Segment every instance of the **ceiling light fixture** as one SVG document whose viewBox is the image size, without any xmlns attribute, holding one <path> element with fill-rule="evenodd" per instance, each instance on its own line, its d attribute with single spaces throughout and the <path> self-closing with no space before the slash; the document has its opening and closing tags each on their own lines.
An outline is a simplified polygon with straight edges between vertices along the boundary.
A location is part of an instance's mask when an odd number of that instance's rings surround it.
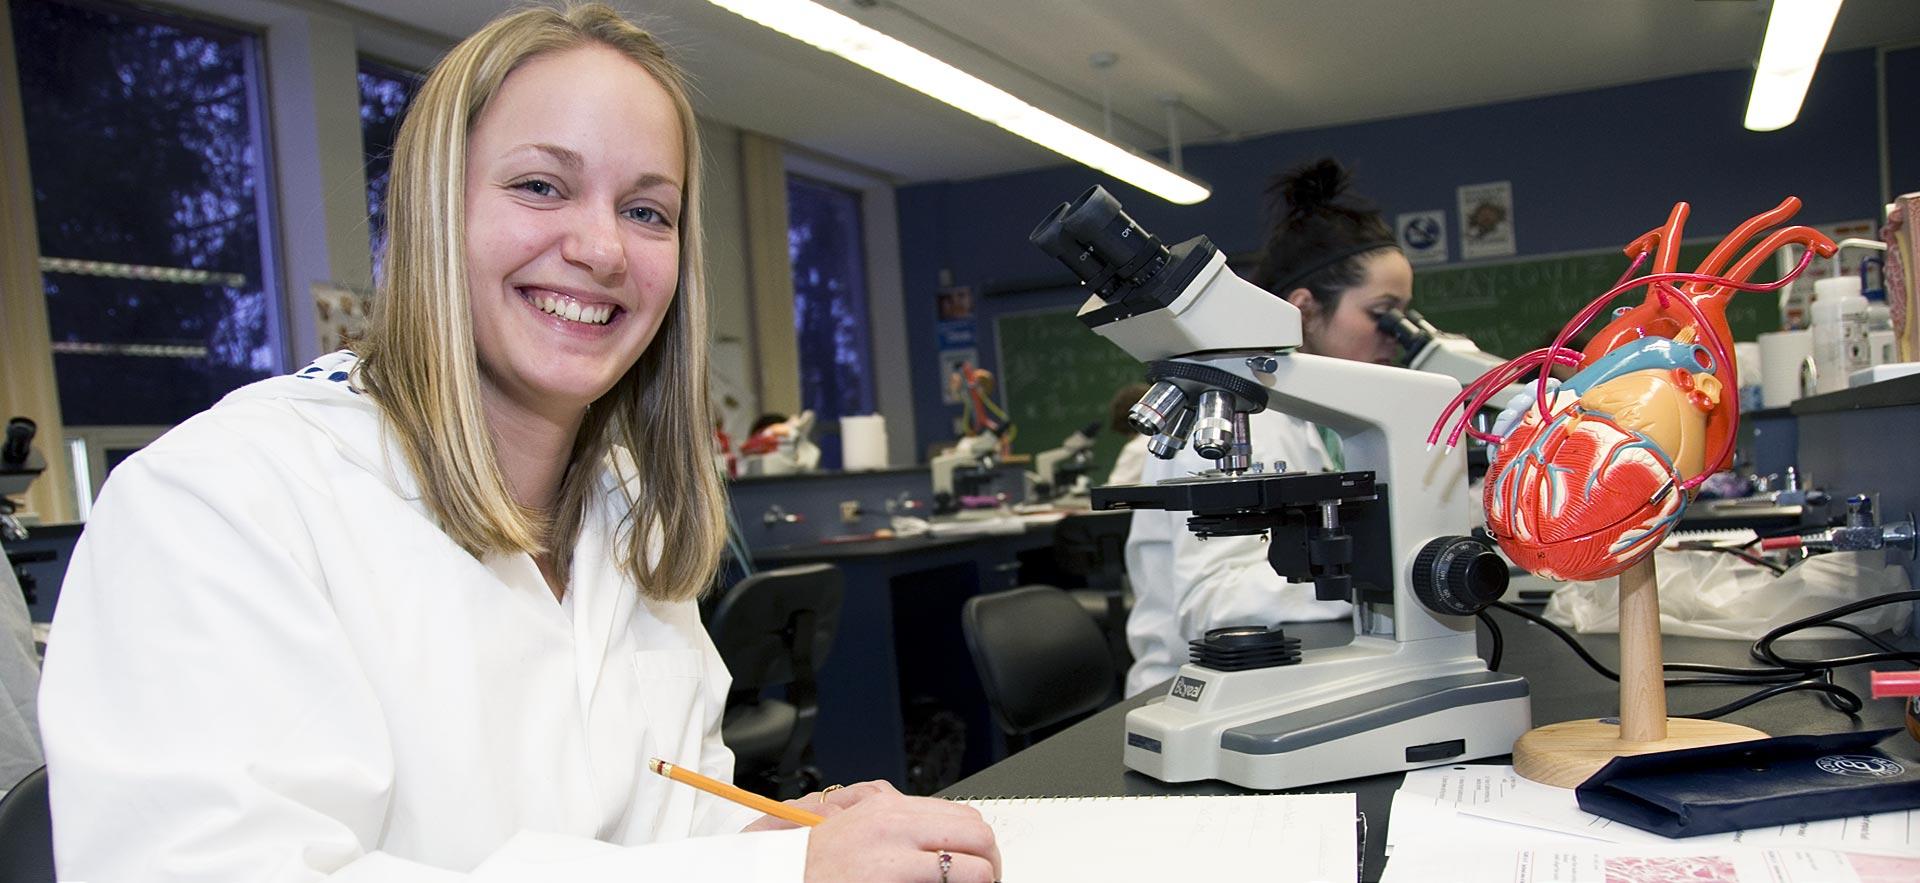
<svg viewBox="0 0 1920 883">
<path fill-rule="evenodd" d="M 1754 78 L 1744 124 L 1747 129 L 1755 131 L 1775 131 L 1795 122 L 1832 27 L 1842 0 L 1774 0 Z"/>
<path fill-rule="evenodd" d="M 1151 159 L 1073 125 L 924 52 L 809 0 L 709 0 L 712 4 L 862 66 L 1075 161 L 1111 175 L 1145 191 L 1178 204 L 1195 204 L 1210 197 L 1210 188 Z"/>
</svg>

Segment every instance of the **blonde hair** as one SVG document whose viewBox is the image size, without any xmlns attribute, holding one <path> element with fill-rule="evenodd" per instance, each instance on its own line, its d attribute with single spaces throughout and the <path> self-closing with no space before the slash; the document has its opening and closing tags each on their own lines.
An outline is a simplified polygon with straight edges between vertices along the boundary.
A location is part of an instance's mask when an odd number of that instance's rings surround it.
<svg viewBox="0 0 1920 883">
<path fill-rule="evenodd" d="M 572 569 L 571 551 L 597 494 L 603 465 L 618 448 L 629 454 L 636 475 L 619 475 L 630 506 L 615 552 L 645 597 L 663 600 L 689 600 L 709 586 L 725 540 L 725 497 L 709 452 L 708 333 L 700 217 L 700 169 L 698 132 L 683 74 L 651 35 L 603 4 L 528 9 L 505 13 L 454 47 L 436 66 L 415 98 L 398 135 L 392 165 L 386 274 L 379 284 L 368 333 L 358 345 L 358 380 L 383 410 L 442 530 L 470 554 L 552 551 L 557 581 L 566 586 Z M 465 263 L 465 188 L 468 141 L 472 128 L 509 73 L 534 58 L 585 46 L 610 47 L 643 68 L 667 91 L 679 115 L 685 160 L 678 289 L 652 342 L 633 367 L 585 413 L 554 508 L 546 514 L 520 507 L 509 492 L 483 410 Z M 625 456 L 613 458 L 616 473 L 625 473 Z"/>
</svg>

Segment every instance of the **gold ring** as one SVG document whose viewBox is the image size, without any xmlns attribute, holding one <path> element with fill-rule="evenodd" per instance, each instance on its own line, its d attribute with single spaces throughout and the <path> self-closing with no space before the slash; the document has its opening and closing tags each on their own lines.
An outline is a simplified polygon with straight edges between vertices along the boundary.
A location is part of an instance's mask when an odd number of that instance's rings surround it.
<svg viewBox="0 0 1920 883">
<path fill-rule="evenodd" d="M 827 794 L 839 790 L 846 787 L 840 784 L 833 784 L 824 788 L 820 794 L 820 801 L 824 807 L 827 803 Z"/>
</svg>

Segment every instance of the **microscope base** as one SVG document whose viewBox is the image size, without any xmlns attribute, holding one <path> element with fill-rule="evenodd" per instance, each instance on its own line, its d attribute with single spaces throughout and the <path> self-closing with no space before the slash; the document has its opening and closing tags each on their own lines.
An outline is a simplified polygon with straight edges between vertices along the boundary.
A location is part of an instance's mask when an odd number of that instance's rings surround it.
<svg viewBox="0 0 1920 883">
<path fill-rule="evenodd" d="M 1437 667 L 1393 666 L 1354 677 L 1342 677 L 1343 660 L 1250 672 L 1220 673 L 1190 665 L 1183 668 L 1168 696 L 1128 714 L 1124 761 L 1129 768 L 1168 782 L 1217 779 L 1257 790 L 1292 788 L 1505 754 L 1531 726 L 1530 694 L 1523 677 L 1487 671 L 1476 657 Z M 1218 686 L 1222 693 L 1245 693 L 1217 680 L 1257 675 L 1271 687 L 1276 680 L 1297 682 L 1288 689 L 1259 691 L 1272 698 L 1201 709 L 1201 702 L 1185 697 Z"/>
</svg>

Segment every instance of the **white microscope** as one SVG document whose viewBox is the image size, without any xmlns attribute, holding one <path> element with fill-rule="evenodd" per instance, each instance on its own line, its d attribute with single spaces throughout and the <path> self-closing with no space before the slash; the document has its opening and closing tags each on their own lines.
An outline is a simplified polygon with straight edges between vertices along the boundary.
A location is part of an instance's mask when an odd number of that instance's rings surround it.
<svg viewBox="0 0 1920 883">
<path fill-rule="evenodd" d="M 1423 431 L 1461 385 L 1437 374 L 1296 353 L 1303 335 L 1298 309 L 1228 271 L 1223 254 L 1203 236 L 1168 248 L 1132 221 L 1101 187 L 1052 212 L 1029 239 L 1068 266 L 1093 292 L 1077 314 L 1084 324 L 1147 364 L 1151 388 L 1129 415 L 1157 456 L 1167 457 L 1188 442 L 1220 469 L 1156 484 L 1094 488 L 1093 508 L 1190 510 L 1189 529 L 1204 536 L 1269 534 L 1269 560 L 1281 576 L 1314 583 L 1318 598 L 1352 600 L 1354 640 L 1343 647 L 1301 651 L 1299 641 L 1264 623 L 1215 630 L 1198 641 L 1164 697 L 1127 714 L 1123 759 L 1129 767 L 1168 782 L 1220 779 L 1253 789 L 1290 788 L 1508 753 L 1531 724 L 1530 695 L 1524 678 L 1489 671 L 1477 654 L 1473 613 L 1497 599 L 1507 585 L 1508 567 L 1489 545 L 1458 533 L 1474 522 L 1463 453 L 1426 449 Z M 1247 415 L 1270 406 L 1330 428 L 1340 434 L 1349 471 L 1339 473 L 1264 473 L 1251 462 Z"/>
<path fill-rule="evenodd" d="M 963 515 L 963 498 L 972 495 L 994 480 L 1000 438 L 992 431 L 982 431 L 961 438 L 953 448 L 934 457 L 930 465 L 935 515 Z"/>
<path fill-rule="evenodd" d="M 1034 457 L 1034 470 L 1027 473 L 1027 487 L 1026 500 L 1030 502 L 1045 502 L 1076 494 L 1084 496 L 1089 485 L 1087 477 L 1101 424 L 1096 421 L 1074 432 L 1058 446 L 1041 452 Z"/>
</svg>

